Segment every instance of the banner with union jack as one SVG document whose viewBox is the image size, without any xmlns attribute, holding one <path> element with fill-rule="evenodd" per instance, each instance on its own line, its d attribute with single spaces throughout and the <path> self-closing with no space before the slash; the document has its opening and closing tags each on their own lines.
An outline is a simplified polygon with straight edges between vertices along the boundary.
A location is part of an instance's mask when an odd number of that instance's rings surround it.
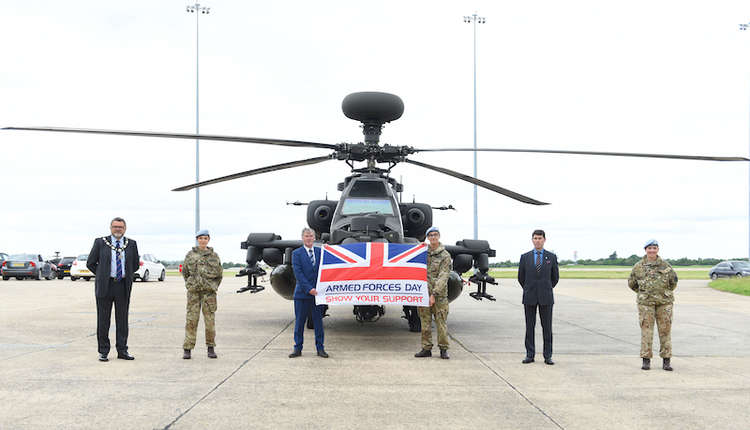
<svg viewBox="0 0 750 430">
<path fill-rule="evenodd" d="M 316 304 L 320 305 L 324 304 L 333 305 L 341 304 L 352 305 L 383 305 L 388 304 L 418 306 L 429 306 L 429 295 L 426 278 L 427 248 L 426 244 L 401 244 L 370 242 L 361 242 L 344 245 L 323 245 L 316 289 L 318 293 L 316 297 Z"/>
</svg>

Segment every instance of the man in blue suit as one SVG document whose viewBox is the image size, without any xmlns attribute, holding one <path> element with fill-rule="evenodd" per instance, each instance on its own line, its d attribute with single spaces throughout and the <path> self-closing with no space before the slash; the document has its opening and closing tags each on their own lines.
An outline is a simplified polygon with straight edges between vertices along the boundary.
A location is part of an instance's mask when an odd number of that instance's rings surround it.
<svg viewBox="0 0 750 430">
<path fill-rule="evenodd" d="M 304 330 L 308 316 L 311 314 L 315 332 L 317 355 L 323 358 L 328 358 L 329 356 L 324 349 L 324 333 L 322 321 L 322 313 L 320 307 L 315 304 L 315 297 L 317 293 L 316 286 L 321 256 L 321 248 L 313 246 L 315 235 L 313 229 L 305 228 L 302 233 L 303 246 L 296 249 L 292 252 L 292 265 L 296 283 L 294 294 L 295 313 L 294 348 L 289 358 L 300 357 L 302 352 Z"/>
<path fill-rule="evenodd" d="M 518 280 L 523 289 L 523 303 L 525 312 L 526 328 L 525 342 L 526 356 L 521 362 L 525 364 L 534 362 L 535 348 L 535 337 L 534 333 L 536 320 L 536 311 L 538 306 L 543 335 L 543 355 L 545 364 L 553 365 L 552 357 L 552 310 L 554 302 L 553 289 L 559 280 L 559 269 L 556 255 L 543 248 L 546 240 L 545 231 L 536 229 L 532 234 L 534 249 L 522 255 L 519 263 Z"/>
</svg>

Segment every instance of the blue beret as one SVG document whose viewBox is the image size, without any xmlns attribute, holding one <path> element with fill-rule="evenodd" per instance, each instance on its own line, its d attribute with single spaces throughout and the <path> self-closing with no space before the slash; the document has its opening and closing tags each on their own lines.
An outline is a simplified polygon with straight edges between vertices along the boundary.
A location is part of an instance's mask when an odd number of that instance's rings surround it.
<svg viewBox="0 0 750 430">
<path fill-rule="evenodd" d="M 195 237 L 204 236 L 208 236 L 210 237 L 209 231 L 206 229 L 202 229 L 197 232 Z"/>
<path fill-rule="evenodd" d="M 657 246 L 658 248 L 659 244 L 658 241 L 655 239 L 651 239 L 647 241 L 644 246 L 644 249 L 648 247 L 649 246 Z"/>
<path fill-rule="evenodd" d="M 428 235 L 433 232 L 438 232 L 436 233 L 440 234 L 440 232 L 438 228 L 434 226 L 432 227 L 431 227 L 426 231 L 426 235 Z"/>
</svg>

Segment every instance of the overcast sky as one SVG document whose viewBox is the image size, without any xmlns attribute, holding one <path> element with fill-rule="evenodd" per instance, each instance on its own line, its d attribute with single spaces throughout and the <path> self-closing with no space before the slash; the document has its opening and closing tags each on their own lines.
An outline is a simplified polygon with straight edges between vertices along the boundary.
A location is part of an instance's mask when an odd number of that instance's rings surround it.
<svg viewBox="0 0 750 430">
<path fill-rule="evenodd" d="M 738 31 L 738 23 L 750 21 L 750 5 L 744 1 L 542 1 L 526 2 L 380 1 L 206 1 L 212 13 L 200 16 L 200 129 L 203 133 L 291 139 L 333 143 L 362 141 L 360 125 L 341 114 L 341 98 L 355 91 L 385 91 L 399 95 L 406 103 L 403 118 L 386 126 L 380 142 L 426 148 L 473 146 L 472 27 L 461 18 L 476 12 L 487 21 L 477 27 L 478 146 L 499 147 L 748 156 L 750 109 L 750 32 Z M 196 17 L 182 1 L 5 1 L 0 14 L 0 126 L 58 126 L 182 132 L 195 132 Z M 530 234 L 536 227 L 547 230 L 547 247 L 564 259 L 640 254 L 647 238 L 659 239 L 664 257 L 742 257 L 748 254 L 748 164 L 499 153 L 479 156 L 479 178 L 552 204 L 545 207 L 531 206 L 479 189 L 479 235 L 490 242 L 501 260 L 516 258 L 531 247 Z M 141 251 L 165 259 L 181 259 L 194 241 L 194 192 L 171 192 L 171 188 L 195 182 L 194 141 L 2 131 L 0 135 L 0 252 L 87 254 L 94 237 L 107 234 L 109 219 L 122 215 Z M 305 207 L 286 206 L 285 201 L 339 198 L 335 187 L 349 172 L 344 162 L 321 164 L 204 187 L 201 192 L 201 226 L 212 231 L 212 244 L 225 262 L 245 260 L 239 245 L 251 232 L 273 232 L 294 240 L 305 223 Z M 434 213 L 445 243 L 472 237 L 472 184 L 402 163 L 392 172 L 405 183 L 404 200 L 455 206 L 459 210 Z M 329 153 L 322 151 L 205 141 L 201 146 L 201 179 Z M 413 159 L 472 174 L 471 154 L 416 154 Z"/>
</svg>

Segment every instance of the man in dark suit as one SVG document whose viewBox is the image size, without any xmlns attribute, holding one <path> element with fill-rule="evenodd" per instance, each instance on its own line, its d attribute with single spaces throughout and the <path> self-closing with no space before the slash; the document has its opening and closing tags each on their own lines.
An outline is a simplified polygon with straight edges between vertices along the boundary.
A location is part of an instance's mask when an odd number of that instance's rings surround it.
<svg viewBox="0 0 750 430">
<path fill-rule="evenodd" d="M 95 239 L 94 243 L 86 263 L 89 270 L 95 274 L 95 293 L 97 308 L 97 334 L 99 361 L 107 362 L 110 348 L 109 331 L 113 303 L 115 310 L 117 359 L 134 360 L 133 356 L 128 353 L 128 316 L 133 277 L 139 266 L 139 256 L 136 241 L 125 237 L 126 224 L 124 219 L 117 217 L 110 222 L 111 235 Z"/>
<path fill-rule="evenodd" d="M 299 357 L 302 351 L 304 330 L 308 316 L 311 315 L 314 327 L 317 355 L 323 358 L 328 358 L 329 356 L 324 349 L 324 334 L 321 307 L 315 304 L 315 297 L 317 293 L 316 286 L 321 254 L 320 248 L 313 246 L 315 235 L 313 229 L 305 228 L 302 232 L 303 246 L 296 249 L 292 252 L 292 265 L 296 283 L 294 294 L 295 313 L 294 348 L 289 358 Z"/>
<path fill-rule="evenodd" d="M 536 311 L 538 306 L 542 328 L 544 344 L 543 350 L 544 362 L 549 365 L 553 365 L 552 357 L 552 312 L 554 301 L 553 290 L 559 279 L 559 270 L 556 255 L 543 249 L 546 240 L 545 231 L 536 229 L 532 234 L 533 250 L 522 255 L 519 263 L 518 280 L 523 289 L 523 297 L 522 302 L 524 306 L 526 327 L 525 342 L 526 356 L 521 363 L 525 364 L 534 362 L 535 348 L 535 338 L 534 334 L 536 319 Z"/>
</svg>

